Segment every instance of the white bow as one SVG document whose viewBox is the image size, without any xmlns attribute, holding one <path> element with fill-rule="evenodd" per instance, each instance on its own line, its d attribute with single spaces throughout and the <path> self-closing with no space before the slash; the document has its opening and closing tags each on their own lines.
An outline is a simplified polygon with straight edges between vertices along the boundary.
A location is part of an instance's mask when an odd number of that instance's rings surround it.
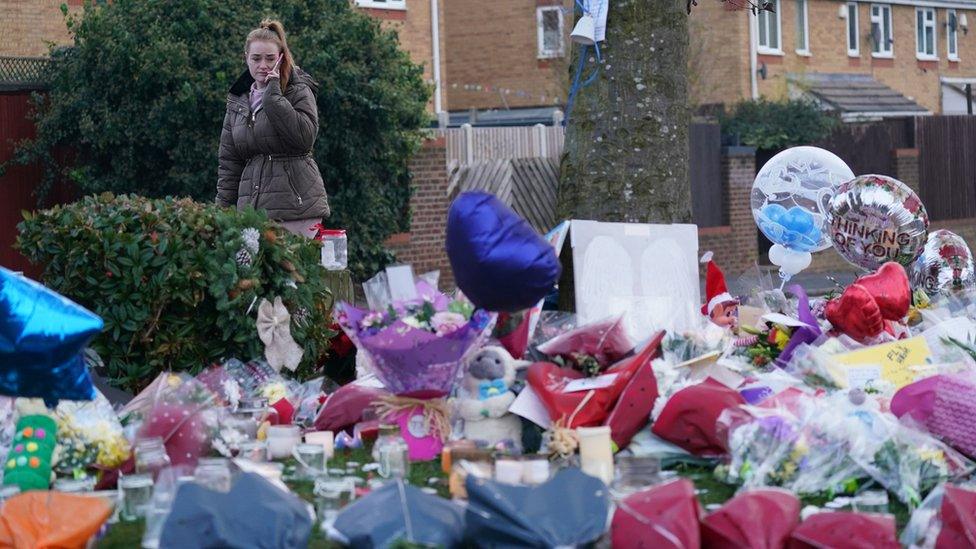
<svg viewBox="0 0 976 549">
<path fill-rule="evenodd" d="M 265 347 L 265 357 L 269 364 L 278 372 L 284 366 L 293 371 L 297 368 L 304 354 L 303 348 L 296 343 L 290 332 L 290 314 L 282 302 L 281 297 L 276 297 L 273 304 L 266 299 L 262 299 L 258 309 L 257 326 L 258 334 Z"/>
</svg>

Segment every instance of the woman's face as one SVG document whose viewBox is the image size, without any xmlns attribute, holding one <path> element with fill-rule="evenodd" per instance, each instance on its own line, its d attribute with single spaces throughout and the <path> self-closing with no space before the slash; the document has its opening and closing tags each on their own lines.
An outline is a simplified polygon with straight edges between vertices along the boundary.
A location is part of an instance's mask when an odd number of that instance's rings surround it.
<svg viewBox="0 0 976 549">
<path fill-rule="evenodd" d="M 279 48 L 274 42 L 258 40 L 254 40 L 250 45 L 247 52 L 246 59 L 250 74 L 259 84 L 265 84 L 267 75 L 274 66 L 280 52 Z"/>
</svg>

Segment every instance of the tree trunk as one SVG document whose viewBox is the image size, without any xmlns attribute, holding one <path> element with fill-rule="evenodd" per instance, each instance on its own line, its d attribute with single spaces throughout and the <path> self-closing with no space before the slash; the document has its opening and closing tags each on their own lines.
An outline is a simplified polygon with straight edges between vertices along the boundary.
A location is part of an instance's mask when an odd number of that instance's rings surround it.
<svg viewBox="0 0 976 549">
<path fill-rule="evenodd" d="M 608 13 L 606 39 L 601 45 L 603 63 L 596 81 L 579 91 L 568 121 L 559 185 L 559 217 L 604 221 L 656 223 L 691 222 L 691 208 L 688 157 L 687 53 L 688 49 L 688 27 L 686 3 L 675 0 L 612 0 Z M 583 74 L 584 81 L 598 65 L 593 48 L 588 48 Z M 577 66 L 580 47 L 574 45 L 573 71 Z"/>
</svg>

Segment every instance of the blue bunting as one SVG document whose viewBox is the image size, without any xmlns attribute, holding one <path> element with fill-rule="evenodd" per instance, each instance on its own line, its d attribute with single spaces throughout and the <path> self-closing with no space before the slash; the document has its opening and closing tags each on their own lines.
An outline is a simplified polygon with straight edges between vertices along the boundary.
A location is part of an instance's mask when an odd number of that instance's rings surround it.
<svg viewBox="0 0 976 549">
<path fill-rule="evenodd" d="M 38 283 L 0 267 L 0 394 L 18 397 L 42 397 L 49 406 L 56 404 L 59 399 L 90 400 L 94 398 L 95 391 L 82 354 L 87 343 L 103 329 L 103 322 L 100 317 Z"/>
<path fill-rule="evenodd" d="M 534 306 L 554 287 L 561 273 L 561 266 L 552 245 L 535 232 L 528 223 L 493 195 L 481 192 L 468 192 L 460 195 L 451 206 L 447 227 L 446 248 L 458 286 L 475 305 L 486 310 L 513 312 Z"/>
</svg>

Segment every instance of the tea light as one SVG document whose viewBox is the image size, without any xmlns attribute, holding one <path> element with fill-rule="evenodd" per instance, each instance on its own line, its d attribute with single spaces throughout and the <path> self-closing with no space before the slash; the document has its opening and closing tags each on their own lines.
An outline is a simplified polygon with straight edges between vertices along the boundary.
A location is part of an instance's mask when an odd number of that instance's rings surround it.
<svg viewBox="0 0 976 549">
<path fill-rule="evenodd" d="M 323 446 L 326 458 L 331 459 L 334 455 L 334 433 L 331 431 L 318 431 L 314 432 L 309 432 L 304 435 L 305 442 L 311 444 L 318 444 Z"/>
<path fill-rule="evenodd" d="M 549 465 L 549 461 L 544 459 L 536 459 L 523 462 L 522 482 L 531 485 L 536 485 L 546 482 L 549 478 L 550 470 Z"/>
<path fill-rule="evenodd" d="M 495 480 L 507 484 L 520 484 L 523 474 L 523 466 L 522 462 L 514 460 L 499 460 L 495 462 Z"/>
<path fill-rule="evenodd" d="M 277 425 L 268 427 L 267 434 L 267 438 L 268 452 L 270 459 L 280 459 L 290 457 L 294 446 L 301 442 L 301 433 L 299 427 L 291 425 Z"/>
<path fill-rule="evenodd" d="M 613 456 L 610 427 L 605 426 L 597 427 L 581 427 L 576 429 L 579 439 L 579 450 L 582 472 L 598 478 L 608 485 L 613 481 L 614 473 Z"/>
</svg>

